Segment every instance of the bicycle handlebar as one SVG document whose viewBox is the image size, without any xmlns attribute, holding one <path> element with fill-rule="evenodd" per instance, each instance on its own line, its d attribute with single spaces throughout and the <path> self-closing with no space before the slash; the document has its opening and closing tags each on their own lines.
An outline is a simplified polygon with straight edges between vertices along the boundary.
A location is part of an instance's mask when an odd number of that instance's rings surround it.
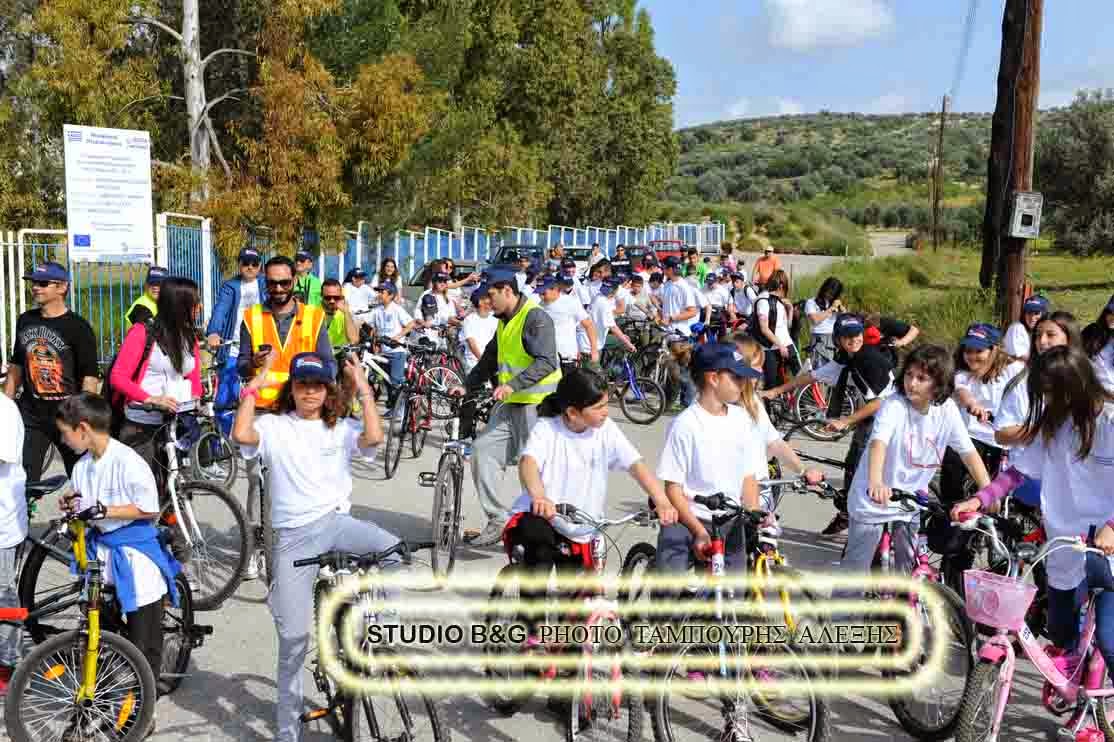
<svg viewBox="0 0 1114 742">
<path fill-rule="evenodd" d="M 436 544 L 430 541 L 400 541 L 393 546 L 383 551 L 361 554 L 336 550 L 323 553 L 313 557 L 293 561 L 293 567 L 300 567 L 313 566 L 324 567 L 328 566 L 339 570 L 351 564 L 361 569 L 376 566 L 392 556 L 400 553 L 403 564 L 410 564 L 413 552 L 426 549 L 432 549 Z"/>
<path fill-rule="evenodd" d="M 593 526 L 600 530 L 604 530 L 611 527 L 622 525 L 633 521 L 640 525 L 647 526 L 658 518 L 657 512 L 649 510 L 640 510 L 618 519 L 596 519 L 568 502 L 556 505 L 557 514 L 575 523 L 580 523 Z"/>
<path fill-rule="evenodd" d="M 734 516 L 746 516 L 750 522 L 756 525 L 762 522 L 769 514 L 764 510 L 746 510 L 739 504 L 730 500 L 722 493 L 716 493 L 712 495 L 694 495 L 694 502 L 703 506 L 713 512 L 720 511 L 728 513 Z"/>
</svg>

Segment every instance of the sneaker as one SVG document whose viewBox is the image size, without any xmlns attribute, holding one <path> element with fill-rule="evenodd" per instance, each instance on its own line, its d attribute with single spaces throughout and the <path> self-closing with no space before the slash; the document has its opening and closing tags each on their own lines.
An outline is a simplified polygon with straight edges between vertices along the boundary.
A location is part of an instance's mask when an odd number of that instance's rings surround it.
<svg viewBox="0 0 1114 742">
<path fill-rule="evenodd" d="M 464 534 L 464 541 L 472 546 L 481 547 L 490 546 L 499 542 L 502 538 L 503 531 L 506 525 L 506 520 L 496 519 L 489 519 L 482 532 L 471 529 L 466 530 Z"/>
<path fill-rule="evenodd" d="M 4 697 L 8 694 L 9 686 L 12 674 L 12 667 L 0 666 L 0 697 Z"/>
<path fill-rule="evenodd" d="M 242 579 L 245 581 L 252 581 L 258 579 L 260 576 L 265 557 L 261 549 L 252 553 L 249 557 L 248 562 L 244 570 Z"/>
<path fill-rule="evenodd" d="M 841 512 L 837 512 L 830 522 L 820 533 L 825 536 L 832 536 L 847 530 L 849 523 L 849 517 L 847 513 Z"/>
</svg>

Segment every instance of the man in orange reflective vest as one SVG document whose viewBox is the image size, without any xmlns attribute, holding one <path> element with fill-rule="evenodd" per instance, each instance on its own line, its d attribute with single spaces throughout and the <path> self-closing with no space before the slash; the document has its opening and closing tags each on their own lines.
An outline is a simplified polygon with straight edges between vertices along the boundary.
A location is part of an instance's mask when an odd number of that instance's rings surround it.
<svg viewBox="0 0 1114 742">
<path fill-rule="evenodd" d="M 262 366 L 270 348 L 278 355 L 267 374 L 269 384 L 262 389 L 256 402 L 257 409 L 270 410 L 276 408 L 281 387 L 289 377 L 290 361 L 299 353 L 316 352 L 321 358 L 328 359 L 330 376 L 335 378 L 336 370 L 323 310 L 319 307 L 294 301 L 294 263 L 286 256 L 276 256 L 267 261 L 265 268 L 265 283 L 268 299 L 267 305 L 257 304 L 247 309 L 241 321 L 238 369 L 241 377 L 252 378 Z"/>
</svg>

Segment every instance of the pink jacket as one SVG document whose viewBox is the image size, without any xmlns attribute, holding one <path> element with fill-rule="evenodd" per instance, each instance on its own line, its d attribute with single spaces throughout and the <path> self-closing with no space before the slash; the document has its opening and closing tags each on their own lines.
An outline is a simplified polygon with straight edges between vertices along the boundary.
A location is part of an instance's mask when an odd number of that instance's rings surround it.
<svg viewBox="0 0 1114 742">
<path fill-rule="evenodd" d="M 146 340 L 146 326 L 142 323 L 136 323 L 127 333 L 112 370 L 111 379 L 112 387 L 124 395 L 127 403 L 144 401 L 151 395 L 141 387 L 141 382 L 147 372 L 150 356 L 144 361 L 141 373 L 136 377 L 139 381 L 132 381 L 142 356 Z M 193 352 L 194 358 L 194 368 L 188 377 L 191 383 L 191 393 L 194 398 L 200 398 L 202 394 L 200 375 L 201 364 L 199 343 L 195 341 Z"/>
</svg>

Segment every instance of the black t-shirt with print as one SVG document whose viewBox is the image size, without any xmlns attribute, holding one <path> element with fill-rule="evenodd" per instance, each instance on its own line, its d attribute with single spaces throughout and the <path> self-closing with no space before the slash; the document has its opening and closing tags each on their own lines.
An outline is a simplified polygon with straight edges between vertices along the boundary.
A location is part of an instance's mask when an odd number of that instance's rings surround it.
<svg viewBox="0 0 1114 742">
<path fill-rule="evenodd" d="M 96 377 L 98 373 L 96 338 L 93 329 L 85 319 L 70 311 L 58 317 L 45 318 L 37 307 L 19 316 L 15 334 L 15 343 L 11 362 L 22 369 L 22 393 L 18 402 L 25 422 L 52 423 L 58 403 L 81 390 L 81 382 L 84 377 Z"/>
</svg>

